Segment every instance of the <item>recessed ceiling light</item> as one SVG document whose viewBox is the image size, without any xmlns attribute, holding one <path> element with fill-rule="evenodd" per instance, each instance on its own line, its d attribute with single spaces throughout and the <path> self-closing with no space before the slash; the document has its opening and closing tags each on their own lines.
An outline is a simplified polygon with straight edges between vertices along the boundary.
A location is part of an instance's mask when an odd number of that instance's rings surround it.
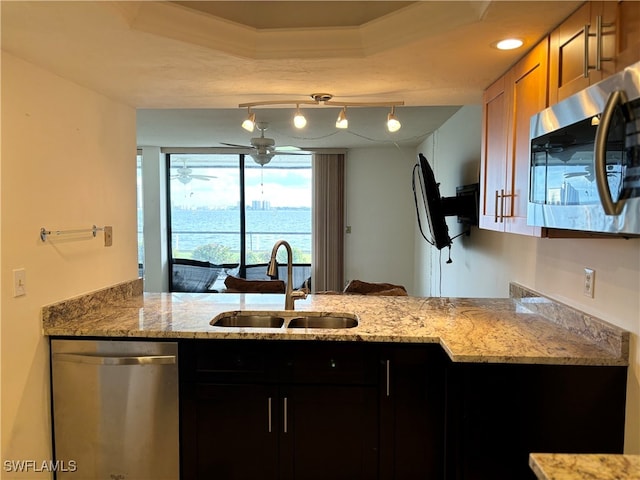
<svg viewBox="0 0 640 480">
<path fill-rule="evenodd" d="M 509 50 L 518 48 L 522 46 L 524 42 L 520 39 L 514 38 L 511 38 L 502 40 L 496 42 L 495 47 L 501 50 Z"/>
</svg>

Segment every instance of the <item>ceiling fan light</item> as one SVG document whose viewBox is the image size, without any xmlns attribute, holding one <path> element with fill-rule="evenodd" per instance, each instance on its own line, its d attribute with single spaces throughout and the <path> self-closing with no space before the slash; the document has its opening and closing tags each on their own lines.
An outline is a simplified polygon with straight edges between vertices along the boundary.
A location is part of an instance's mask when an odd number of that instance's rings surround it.
<svg viewBox="0 0 640 480">
<path fill-rule="evenodd" d="M 335 124 L 336 128 L 343 129 L 347 129 L 348 127 L 348 120 L 346 116 L 346 107 L 344 107 L 340 112 L 337 119 Z"/>
<path fill-rule="evenodd" d="M 305 127 L 307 123 L 307 121 L 303 114 L 301 112 L 299 108 L 300 107 L 297 107 L 295 116 L 293 121 L 296 128 L 301 129 Z"/>
<path fill-rule="evenodd" d="M 401 129 L 401 124 L 394 112 L 394 108 L 392 108 L 391 112 L 388 114 L 387 119 L 387 127 L 388 131 L 392 133 L 396 132 Z"/>
<path fill-rule="evenodd" d="M 258 164 L 263 166 L 271 161 L 275 154 L 273 153 L 256 153 L 254 154 L 250 154 L 250 155 L 254 161 Z"/>
<path fill-rule="evenodd" d="M 255 117 L 256 119 L 255 113 L 249 111 L 249 113 L 247 117 L 243 122 L 242 124 L 242 128 L 250 132 L 253 132 L 255 127 Z"/>
</svg>

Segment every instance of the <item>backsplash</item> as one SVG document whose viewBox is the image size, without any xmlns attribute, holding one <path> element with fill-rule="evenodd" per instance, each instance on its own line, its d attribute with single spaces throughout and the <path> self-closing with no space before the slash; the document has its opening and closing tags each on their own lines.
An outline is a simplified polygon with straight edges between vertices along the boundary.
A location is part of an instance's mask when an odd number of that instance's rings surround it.
<svg viewBox="0 0 640 480">
<path fill-rule="evenodd" d="M 548 320 L 575 334 L 579 335 L 592 342 L 614 355 L 629 358 L 629 333 L 618 327 L 603 320 L 547 297 L 516 283 L 510 283 L 510 297 L 521 307 L 531 312 L 542 316 Z"/>
<path fill-rule="evenodd" d="M 102 289 L 48 305 L 42 307 L 42 318 L 43 324 L 50 324 L 58 320 L 75 318 L 100 309 L 105 307 L 106 305 L 115 304 L 129 298 L 142 295 L 143 293 L 143 280 L 139 277 L 138 279 L 118 284 Z"/>
</svg>

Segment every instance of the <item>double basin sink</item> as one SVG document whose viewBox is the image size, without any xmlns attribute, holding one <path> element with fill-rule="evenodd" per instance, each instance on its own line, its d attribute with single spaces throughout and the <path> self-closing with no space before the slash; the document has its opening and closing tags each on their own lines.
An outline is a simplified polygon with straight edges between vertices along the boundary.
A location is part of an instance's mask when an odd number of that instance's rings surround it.
<svg viewBox="0 0 640 480">
<path fill-rule="evenodd" d="M 340 329 L 353 328 L 358 325 L 358 320 L 357 316 L 347 313 L 332 314 L 316 312 L 296 312 L 292 311 L 280 312 L 258 312 L 233 311 L 221 313 L 210 322 L 213 327 L 262 328 L 293 328 L 316 329 Z"/>
</svg>

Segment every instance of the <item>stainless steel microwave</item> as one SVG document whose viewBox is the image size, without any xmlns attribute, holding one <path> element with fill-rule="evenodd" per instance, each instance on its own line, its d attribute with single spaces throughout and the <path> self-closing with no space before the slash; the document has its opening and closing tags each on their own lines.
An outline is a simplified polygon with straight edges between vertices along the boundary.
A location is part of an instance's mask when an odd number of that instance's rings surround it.
<svg viewBox="0 0 640 480">
<path fill-rule="evenodd" d="M 530 134 L 531 148 L 527 224 L 543 227 L 620 234 L 640 234 L 640 61 L 628 67 L 623 71 L 596 84 L 544 110 L 532 117 Z"/>
</svg>

